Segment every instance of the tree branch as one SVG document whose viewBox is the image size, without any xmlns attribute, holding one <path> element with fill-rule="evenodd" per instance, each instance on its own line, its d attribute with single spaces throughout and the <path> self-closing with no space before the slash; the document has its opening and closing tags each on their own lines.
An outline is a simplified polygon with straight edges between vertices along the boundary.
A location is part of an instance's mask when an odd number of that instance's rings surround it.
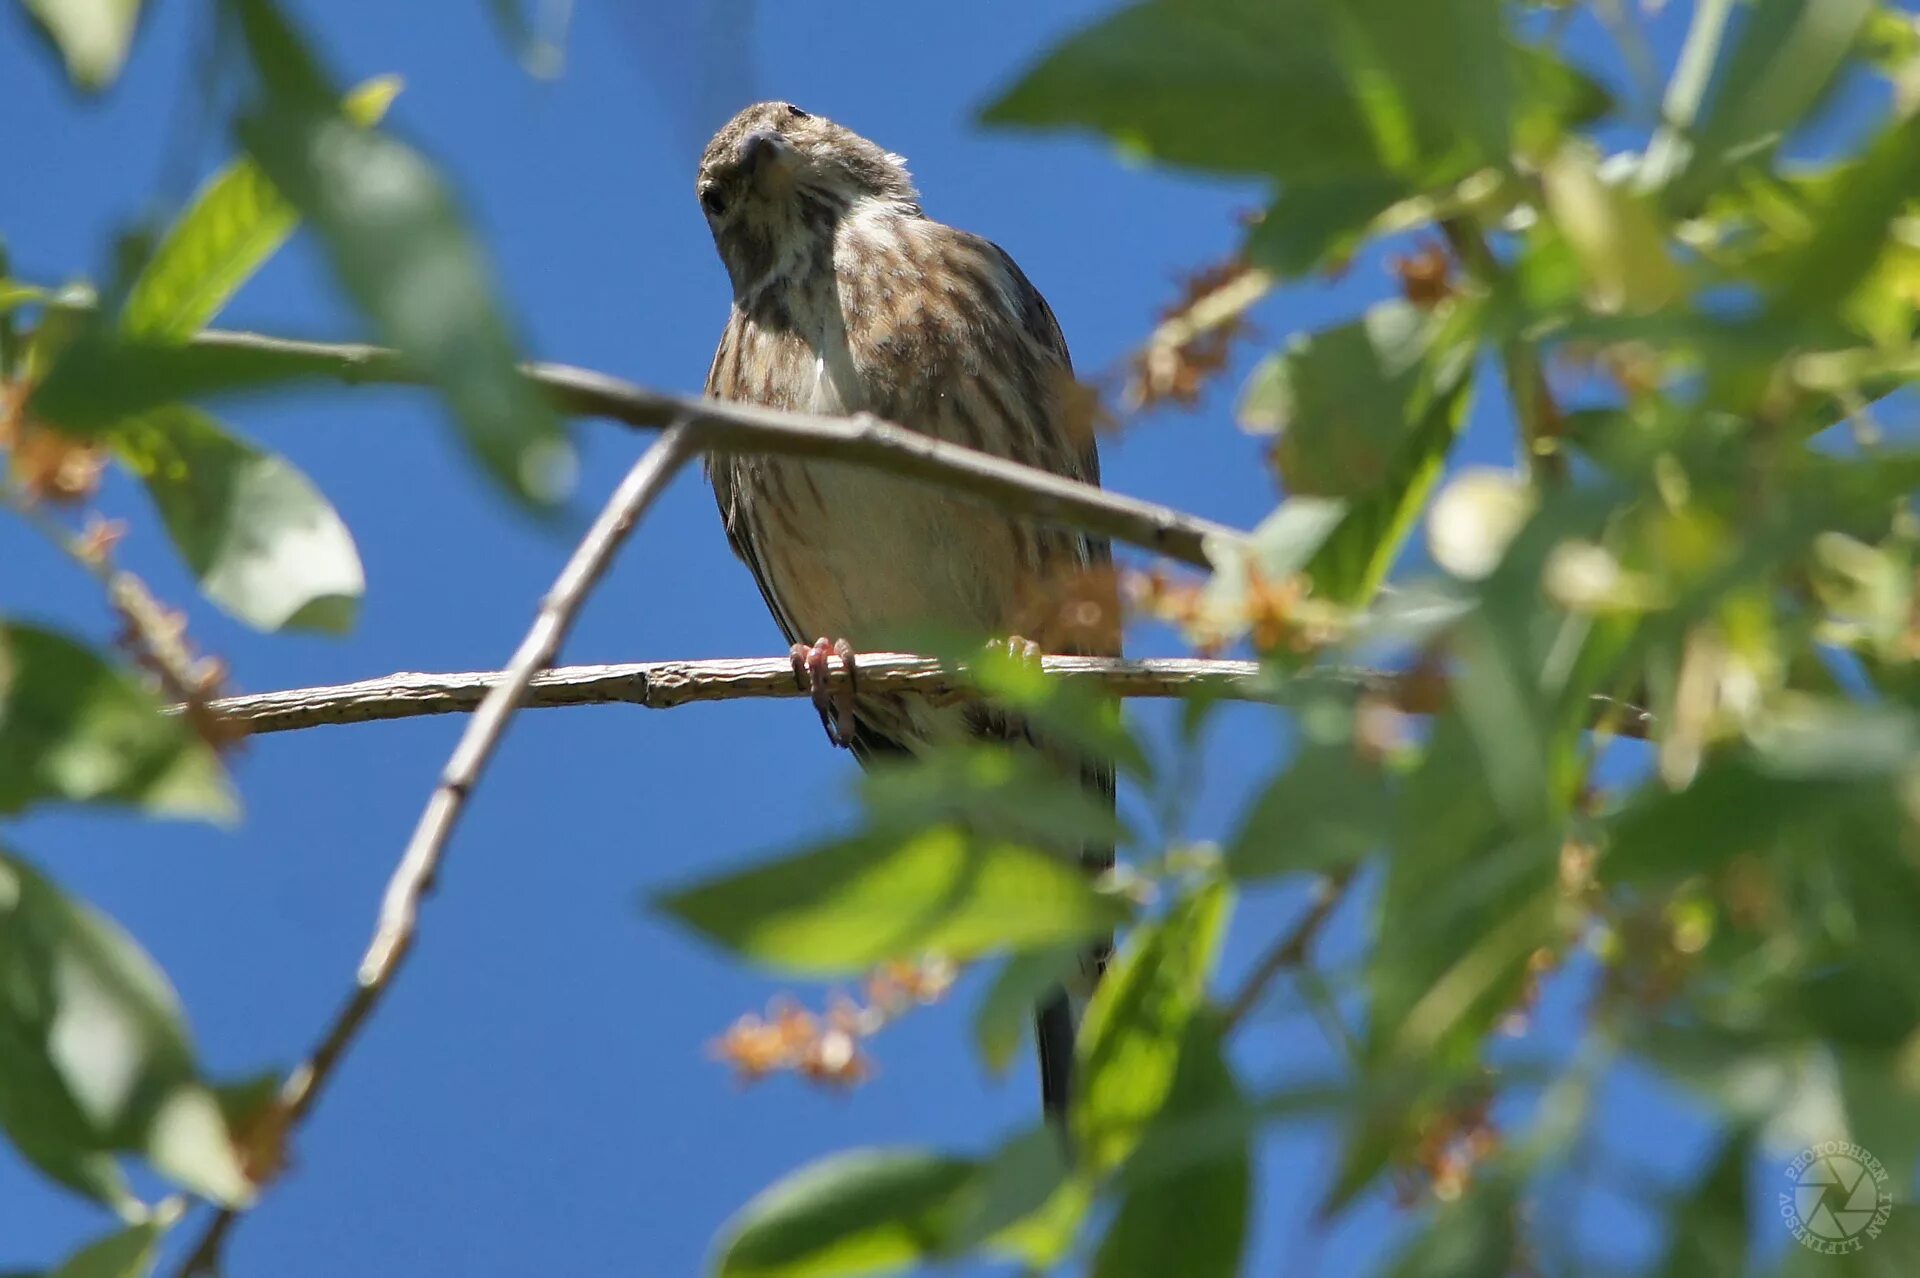
<svg viewBox="0 0 1920 1278">
<path fill-rule="evenodd" d="M 521 706 L 534 709 L 584 705 L 627 704 L 660 711 L 698 702 L 802 697 L 787 656 L 573 666 L 542 671 L 533 680 Z M 231 696 L 208 703 L 204 712 L 259 734 L 474 711 L 504 676 L 500 671 L 438 674 L 403 673 L 346 684 Z M 1041 666 L 1050 676 L 1097 687 L 1120 698 L 1178 698 L 1201 692 L 1230 701 L 1272 702 L 1277 696 L 1253 661 L 1047 656 Z M 1445 681 L 1425 672 L 1399 672 L 1356 667 L 1312 667 L 1288 677 L 1290 685 L 1342 686 L 1377 696 L 1408 715 L 1428 715 L 1443 709 L 1448 693 Z M 907 692 L 939 702 L 975 696 L 965 670 L 928 657 L 875 652 L 858 656 L 860 687 L 869 692 Z M 1652 722 L 1646 712 L 1623 702 L 1595 697 L 1595 721 L 1617 715 L 1609 730 L 1621 737 L 1644 738 Z"/>
<path fill-rule="evenodd" d="M 568 560 L 506 669 L 492 680 L 453 752 L 387 887 L 374 936 L 360 964 L 355 987 L 308 1060 L 287 1079 L 278 1098 L 289 1129 L 305 1117 L 386 992 L 415 940 L 420 902 L 433 888 L 449 837 L 469 797 L 540 670 L 550 666 L 585 600 L 643 514 L 697 451 L 686 425 L 672 424 L 633 466 Z M 237 1217 L 225 1208 L 216 1215 L 183 1266 L 183 1273 L 214 1272 L 224 1239 Z"/>
<path fill-rule="evenodd" d="M 1308 909 L 1289 931 L 1269 950 L 1243 984 L 1224 1012 L 1224 1029 L 1232 1030 L 1259 1004 L 1269 986 L 1281 973 L 1304 965 L 1315 940 L 1340 905 L 1352 880 L 1351 870 L 1325 877 L 1316 885 L 1314 897 Z"/>
<path fill-rule="evenodd" d="M 537 363 L 524 366 L 526 376 L 545 391 L 559 410 L 570 415 L 604 418 L 640 428 L 662 428 L 679 421 L 689 425 L 701 451 L 760 453 L 823 458 L 862 465 L 928 483 L 1031 518 L 1113 538 L 1198 567 L 1212 567 L 1203 545 L 1210 538 L 1241 539 L 1244 532 L 1158 504 L 1125 496 L 896 426 L 867 415 L 837 418 L 658 393 L 604 374 L 560 364 Z M 242 332 L 208 330 L 191 339 L 196 346 L 270 353 L 307 361 L 315 371 L 348 384 L 420 385 L 425 381 L 394 352 L 370 345 L 310 342 Z"/>
</svg>

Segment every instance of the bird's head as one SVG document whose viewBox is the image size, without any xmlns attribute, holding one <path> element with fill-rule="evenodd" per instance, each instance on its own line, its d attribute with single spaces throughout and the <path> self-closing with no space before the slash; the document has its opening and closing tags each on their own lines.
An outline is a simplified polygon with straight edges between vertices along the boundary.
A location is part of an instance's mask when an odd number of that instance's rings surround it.
<svg viewBox="0 0 1920 1278">
<path fill-rule="evenodd" d="M 805 265 L 795 259 L 830 245 L 835 223 L 849 210 L 868 201 L 917 213 L 917 195 L 903 159 L 846 128 L 783 102 L 764 102 L 745 108 L 716 133 L 702 155 L 696 185 L 697 196 L 738 293 L 745 293 L 783 272 Z"/>
</svg>

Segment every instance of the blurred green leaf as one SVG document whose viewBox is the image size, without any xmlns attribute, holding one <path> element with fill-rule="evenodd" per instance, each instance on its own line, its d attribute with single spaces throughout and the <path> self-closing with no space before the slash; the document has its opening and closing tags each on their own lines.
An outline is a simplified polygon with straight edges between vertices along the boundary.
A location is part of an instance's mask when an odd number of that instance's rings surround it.
<svg viewBox="0 0 1920 1278">
<path fill-rule="evenodd" d="M 1075 1182 L 1068 1180 L 1068 1167 L 1059 1130 L 1050 1122 L 1032 1127 L 1009 1140 L 979 1164 L 977 1174 L 959 1197 L 941 1248 L 947 1254 L 955 1255 L 979 1247 L 1002 1253 L 1018 1254 L 1039 1240 L 1060 1199 L 1076 1197 Z"/>
<path fill-rule="evenodd" d="M 559 501 L 573 485 L 574 451 L 551 407 L 518 371 L 513 336 L 493 293 L 481 247 L 458 213 L 453 198 L 422 155 L 385 134 L 355 123 L 337 106 L 340 96 L 271 0 L 234 0 L 263 92 L 236 122 L 241 142 L 273 184 L 313 224 L 345 293 L 374 322 L 381 336 L 440 389 L 474 453 L 513 494 L 537 506 Z"/>
<path fill-rule="evenodd" d="M 1837 80 L 1874 6 L 1871 0 L 1758 0 L 1746 13 L 1734 46 L 1714 75 L 1710 93 L 1692 131 L 1690 158 L 1668 192 L 1669 208 L 1687 214 L 1737 165 L 1773 148 L 1820 105 Z"/>
<path fill-rule="evenodd" d="M 1392 1278 L 1496 1278 L 1516 1272 L 1523 1250 L 1517 1218 L 1523 1210 L 1506 1175 L 1482 1175 L 1459 1201 L 1439 1204 L 1426 1228 L 1416 1231 L 1384 1272 Z"/>
<path fill-rule="evenodd" d="M 153 695 L 82 645 L 53 632 L 29 626 L 0 624 L 0 771 L 0 813 L 15 812 L 41 801 L 124 803 L 161 815 L 202 817 L 225 823 L 237 816 L 236 800 L 217 757 L 182 718 L 167 715 Z"/>
<path fill-rule="evenodd" d="M 960 962 L 998 949 L 1030 949 L 1103 934 L 1125 921 L 1129 911 L 1122 901 L 1097 893 L 1082 868 L 1067 859 L 943 826 L 902 837 L 870 833 L 835 842 L 660 897 L 657 906 L 712 940 L 744 956 L 788 970 L 823 975 L 856 973 L 889 958 L 937 954 Z"/>
<path fill-rule="evenodd" d="M 1097 1252 L 1092 1272 L 1099 1278 L 1159 1278 L 1176 1273 L 1184 1278 L 1226 1278 L 1240 1271 L 1252 1198 L 1251 1127 L 1243 1129 L 1240 1143 L 1126 1190 Z M 1178 1145 L 1184 1135 L 1169 1117 L 1207 1113 L 1244 1104 L 1222 1051 L 1218 1027 L 1201 1018 L 1187 1021 L 1177 1072 L 1159 1124 L 1150 1129 L 1141 1145 Z M 1158 1159 L 1178 1152 L 1161 1150 L 1150 1155 Z"/>
<path fill-rule="evenodd" d="M 19 859 L 0 852 L 0 1124 L 27 1158 L 64 1183 L 99 1197 L 112 1190 L 95 1175 L 103 1156 L 122 1151 L 143 1154 L 160 1172 L 216 1202 L 244 1206 L 253 1190 L 238 1165 L 216 1100 L 197 1078 L 178 1002 L 164 975 L 130 937 L 106 918 L 68 897 Z"/>
<path fill-rule="evenodd" d="M 1342 180 L 1286 186 L 1246 239 L 1246 254 L 1251 264 L 1288 280 L 1343 263 L 1370 234 L 1377 221 L 1412 194 L 1404 180 L 1385 176 L 1365 176 Z"/>
<path fill-rule="evenodd" d="M 1207 540 L 1205 549 L 1214 571 L 1199 599 L 1196 623 L 1202 631 L 1224 643 L 1246 636 L 1250 627 L 1249 611 L 1256 586 L 1277 587 L 1305 568 L 1348 514 L 1347 502 L 1311 496 L 1289 496 L 1245 538 L 1219 538 Z"/>
<path fill-rule="evenodd" d="M 105 331 L 92 328 L 61 347 L 44 379 L 33 390 L 27 410 L 35 420 L 81 437 L 96 438 L 121 419 L 182 401 L 262 390 L 301 381 L 337 379 L 342 371 L 338 358 L 297 347 L 207 346 L 121 339 Z"/>
<path fill-rule="evenodd" d="M 978 1169 L 970 1162 L 920 1151 L 857 1150 L 831 1156 L 792 1173 L 747 1204 L 723 1229 L 714 1271 L 719 1278 L 841 1278 L 894 1271 L 935 1255 L 952 1222 L 959 1193 L 973 1182 Z"/>
<path fill-rule="evenodd" d="M 298 225 L 299 213 L 274 187 L 255 162 L 243 157 L 233 162 L 203 185 L 183 214 L 172 225 L 135 281 L 120 314 L 120 328 L 129 338 L 182 342 L 210 322 L 239 288 L 286 242 Z M 372 79 L 349 94 L 343 110 L 350 120 L 369 127 L 381 119 L 402 86 L 397 76 Z"/>
<path fill-rule="evenodd" d="M 1562 118 L 1591 111 L 1596 93 L 1548 55 L 1509 44 L 1493 0 L 1441 0 L 1416 6 L 1382 0 L 1151 0 L 1128 7 L 1068 39 L 983 113 L 988 123 L 1082 127 L 1104 133 L 1125 149 L 1171 164 L 1221 171 L 1264 173 L 1293 184 L 1397 174 L 1422 188 L 1453 181 L 1484 165 L 1506 165 L 1514 121 L 1531 144 L 1555 133 Z"/>
<path fill-rule="evenodd" d="M 1365 602 L 1384 579 L 1441 472 L 1466 413 L 1479 311 L 1454 304 L 1432 313 L 1398 300 L 1374 305 L 1358 320 L 1294 340 L 1285 352 L 1267 358 L 1251 376 L 1239 410 L 1242 425 L 1253 432 L 1278 434 L 1271 454 L 1288 493 L 1348 501 L 1338 526 L 1305 565 L 1317 595 L 1348 605 Z"/>
<path fill-rule="evenodd" d="M 1029 1029 L 1038 1000 L 1080 972 L 1084 946 L 1060 946 L 1012 954 L 1002 964 L 978 1007 L 973 1024 L 975 1044 L 989 1073 L 1004 1074 Z"/>
<path fill-rule="evenodd" d="M 1151 761 L 1127 728 L 1119 700 L 1092 688 L 1048 677 L 1037 665 L 1016 658 L 997 645 L 964 654 L 974 685 L 1001 709 L 1015 712 L 1054 747 L 1068 749 L 1093 765 L 1108 764 L 1143 778 L 1151 776 Z"/>
<path fill-rule="evenodd" d="M 565 60 L 565 48 L 573 5 L 545 3 L 540 5 L 542 21 L 538 22 L 527 14 L 527 6 L 535 0 L 488 0 L 488 7 L 497 29 L 510 45 L 526 73 L 540 79 L 555 79 L 561 74 Z"/>
<path fill-rule="evenodd" d="M 1635 192 L 1626 181 L 1606 179 L 1585 147 L 1568 144 L 1554 156 L 1541 175 L 1548 210 L 1581 266 L 1588 305 L 1602 313 L 1648 314 L 1670 306 L 1684 297 L 1688 280 L 1670 251 L 1667 230 L 1653 201 Z"/>
<path fill-rule="evenodd" d="M 1120 838 L 1120 826 L 1110 806 L 1092 794 L 1077 776 L 1069 777 L 1049 759 L 1021 746 L 990 742 L 949 744 L 905 760 L 882 760 L 862 776 L 861 790 L 872 830 L 904 833 L 936 825 L 960 823 L 980 833 L 1077 853 L 1088 842 L 1111 846 Z"/>
<path fill-rule="evenodd" d="M 141 1278 L 150 1273 L 167 1228 L 159 1222 L 149 1221 L 126 1227 L 91 1243 L 72 1255 L 48 1274 L 46 1278 Z"/>
<path fill-rule="evenodd" d="M 1686 788 L 1673 791 L 1656 782 L 1643 787 L 1612 817 L 1604 872 L 1615 882 L 1671 882 L 1721 866 L 1740 853 L 1789 848 L 1802 857 L 1827 855 L 1840 848 L 1854 855 L 1901 846 L 1906 821 L 1898 794 L 1899 780 L 1920 756 L 1920 731 L 1909 714 L 1877 708 L 1831 705 L 1788 713 L 1763 728 L 1747 748 L 1724 751 L 1708 759 Z"/>
<path fill-rule="evenodd" d="M 358 552 L 344 523 L 307 477 L 283 458 L 230 435 L 214 420 L 190 406 L 174 405 L 119 422 L 111 430 L 116 451 L 146 485 L 175 544 L 209 599 L 260 630 L 305 629 L 343 634 L 352 627 L 365 583 Z"/>
<path fill-rule="evenodd" d="M 1817 212 L 1814 232 L 1804 247 L 1785 261 L 1769 307 L 1777 317 L 1800 321 L 1824 315 L 1859 286 L 1887 251 L 1887 227 L 1920 192 L 1920 116 L 1910 116 L 1875 139 L 1860 162 L 1845 172 Z"/>
<path fill-rule="evenodd" d="M 1216 962 L 1233 900 L 1232 888 L 1217 882 L 1200 888 L 1176 904 L 1163 919 L 1136 928 L 1119 957 L 1104 975 L 1089 1006 L 1077 1045 L 1081 1080 L 1071 1121 L 1089 1164 L 1097 1170 L 1115 1167 L 1131 1152 L 1172 1093 L 1190 1023 L 1204 1006 L 1206 983 Z"/>
<path fill-rule="evenodd" d="M 1663 1278 L 1738 1278 L 1747 1273 L 1747 1257 L 1750 1229 L 1747 1207 L 1747 1173 L 1754 1151 L 1751 1131 L 1742 1130 L 1728 1134 L 1689 1199 L 1674 1215 L 1683 1226 L 1675 1230 L 1660 1272 Z"/>
<path fill-rule="evenodd" d="M 73 84 L 87 91 L 97 91 L 109 87 L 117 77 L 125 61 L 142 10 L 141 0 L 23 0 L 26 11 L 46 38 L 59 50 Z"/>
<path fill-rule="evenodd" d="M 1265 786 L 1225 847 L 1226 865 L 1236 880 L 1253 881 L 1293 873 L 1322 872 L 1350 866 L 1384 846 L 1392 824 L 1392 790 L 1379 762 L 1368 761 L 1354 737 L 1354 699 L 1351 694 L 1322 690 L 1308 693 L 1295 712 L 1297 743 L 1293 757 Z"/>
</svg>

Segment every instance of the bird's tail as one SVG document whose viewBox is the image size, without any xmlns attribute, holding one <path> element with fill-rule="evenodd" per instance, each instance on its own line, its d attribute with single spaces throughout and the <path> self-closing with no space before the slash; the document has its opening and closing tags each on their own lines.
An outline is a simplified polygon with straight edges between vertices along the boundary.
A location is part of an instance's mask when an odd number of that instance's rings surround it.
<svg viewBox="0 0 1920 1278">
<path fill-rule="evenodd" d="M 1086 1005 L 1112 954 L 1112 939 L 1107 937 L 1081 954 L 1080 972 L 1073 988 L 1056 988 L 1037 1004 L 1035 1014 L 1036 1042 L 1044 1113 L 1049 1121 L 1064 1125 L 1076 1083 L 1075 1070 L 1077 1036 Z"/>
</svg>

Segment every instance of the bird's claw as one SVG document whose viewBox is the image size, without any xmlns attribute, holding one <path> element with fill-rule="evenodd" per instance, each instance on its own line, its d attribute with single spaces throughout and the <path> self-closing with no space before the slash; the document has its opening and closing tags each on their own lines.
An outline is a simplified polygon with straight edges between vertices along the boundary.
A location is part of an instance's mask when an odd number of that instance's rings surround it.
<svg viewBox="0 0 1920 1278">
<path fill-rule="evenodd" d="M 1012 635 L 987 641 L 986 649 L 996 655 L 1003 653 L 1017 664 L 1037 669 L 1041 666 L 1042 650 L 1038 642 L 1016 635 Z"/>
<path fill-rule="evenodd" d="M 809 694 L 831 743 L 838 748 L 851 748 L 855 731 L 854 703 L 858 681 L 855 649 L 847 639 L 830 640 L 822 636 L 811 645 L 795 643 L 790 653 L 797 685 Z M 830 681 L 829 664 L 834 656 L 839 659 L 846 675 L 845 688 L 835 689 Z"/>
</svg>

